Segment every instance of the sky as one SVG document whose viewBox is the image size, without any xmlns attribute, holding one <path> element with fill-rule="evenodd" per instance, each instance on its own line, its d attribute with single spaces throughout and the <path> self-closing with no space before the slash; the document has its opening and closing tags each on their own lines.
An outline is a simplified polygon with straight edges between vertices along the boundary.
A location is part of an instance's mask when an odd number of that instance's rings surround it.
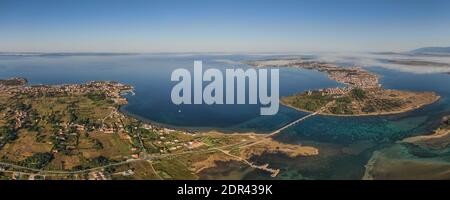
<svg viewBox="0 0 450 200">
<path fill-rule="evenodd" d="M 306 52 L 339 51 L 353 52 L 364 51 L 405 51 L 426 46 L 450 46 L 450 1 L 446 0 L 229 0 L 0 0 L 0 51 L 5 52 L 135 52 L 139 53 L 152 52 Z"/>
</svg>

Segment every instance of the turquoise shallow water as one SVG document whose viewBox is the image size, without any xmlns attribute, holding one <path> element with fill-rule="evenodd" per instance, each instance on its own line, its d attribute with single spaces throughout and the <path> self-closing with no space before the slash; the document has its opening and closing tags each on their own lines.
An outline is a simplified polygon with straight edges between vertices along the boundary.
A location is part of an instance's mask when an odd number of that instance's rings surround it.
<svg viewBox="0 0 450 200">
<path fill-rule="evenodd" d="M 430 131 L 436 127 L 442 117 L 449 114 L 450 110 L 449 98 L 450 96 L 450 76 L 446 74 L 434 74 L 420 75 L 390 71 L 379 68 L 372 68 L 371 71 L 382 75 L 381 82 L 385 88 L 415 91 L 433 91 L 442 97 L 438 102 L 410 112 L 400 114 L 383 116 L 359 117 L 345 117 L 323 116 L 317 116 L 303 122 L 296 126 L 286 130 L 279 139 L 289 141 L 296 142 L 290 137 L 295 135 L 297 140 L 308 139 L 323 142 L 327 142 L 345 144 L 349 144 L 363 140 L 370 140 L 377 143 L 393 142 L 406 137 L 425 133 Z"/>
<path fill-rule="evenodd" d="M 434 91 L 443 98 L 436 103 L 411 112 L 396 115 L 367 117 L 345 117 L 317 116 L 303 122 L 296 126 L 286 130 L 277 139 L 283 142 L 313 146 L 319 148 L 320 154 L 312 158 L 301 157 L 297 158 L 291 158 L 278 154 L 267 154 L 261 157 L 253 158 L 254 163 L 271 163 L 272 167 L 283 169 L 278 179 L 361 179 L 365 171 L 365 166 L 371 157 L 373 152 L 379 150 L 390 153 L 394 152 L 402 156 L 387 159 L 393 159 L 408 172 L 408 167 L 398 161 L 404 159 L 409 162 L 413 161 L 417 162 L 405 178 L 416 178 L 420 177 L 417 171 L 421 171 L 420 167 L 437 165 L 436 169 L 442 167 L 443 163 L 450 167 L 450 161 L 448 157 L 449 148 L 438 150 L 417 147 L 413 145 L 397 144 L 399 140 L 411 136 L 429 134 L 438 126 L 442 117 L 449 114 L 450 76 L 446 74 L 430 74 L 422 75 L 399 72 L 375 67 L 369 69 L 373 72 L 382 75 L 382 84 L 387 88 L 417 91 Z M 270 179 L 268 174 L 254 171 L 245 175 L 245 179 Z M 382 171 L 399 170 L 396 168 L 391 168 L 389 164 L 392 160 L 383 165 L 379 165 L 384 169 L 377 169 Z M 425 177 L 434 178 L 435 174 L 430 173 Z M 403 149 L 391 148 L 404 145 Z M 438 174 L 443 172 L 435 170 Z M 402 152 L 405 148 L 407 153 Z"/>
<path fill-rule="evenodd" d="M 0 56 L 0 79 L 19 76 L 28 78 L 31 84 L 42 84 L 80 83 L 92 80 L 115 80 L 135 86 L 136 96 L 129 96 L 129 104 L 121 109 L 125 112 L 142 119 L 170 126 L 196 130 L 201 129 L 218 129 L 224 131 L 248 131 L 269 132 L 307 114 L 282 106 L 278 114 L 273 116 L 259 116 L 259 105 L 190 105 L 176 106 L 170 102 L 170 90 L 175 83 L 170 82 L 170 75 L 174 69 L 182 67 L 192 70 L 194 60 L 203 60 L 205 68 L 214 67 L 222 70 L 228 67 L 249 67 L 236 62 L 247 60 L 268 58 L 271 56 L 251 55 L 208 55 L 155 54 L 151 55 L 103 56 Z M 281 168 L 282 172 L 278 178 L 287 179 L 357 179 L 362 177 L 364 166 L 370 158 L 373 151 L 388 146 L 405 137 L 429 133 L 435 127 L 442 116 L 450 113 L 450 74 L 416 74 L 384 69 L 375 66 L 367 69 L 381 76 L 381 82 L 385 88 L 418 91 L 434 91 L 442 97 L 440 101 L 432 105 L 410 112 L 397 115 L 368 117 L 344 117 L 316 116 L 286 130 L 275 139 L 289 143 L 311 145 L 320 148 L 321 155 L 313 158 L 288 158 L 282 155 L 269 155 L 253 158 L 255 162 L 266 163 Z M 280 94 L 284 96 L 307 90 L 338 86 L 339 84 L 327 78 L 325 74 L 314 71 L 286 68 L 280 68 Z M 246 167 L 238 164 L 229 165 L 224 164 L 220 170 L 212 169 L 204 171 L 204 178 L 222 177 L 223 173 L 237 168 L 241 169 Z M 250 179 L 269 178 L 267 174 L 252 170 L 242 170 L 241 177 Z"/>
</svg>

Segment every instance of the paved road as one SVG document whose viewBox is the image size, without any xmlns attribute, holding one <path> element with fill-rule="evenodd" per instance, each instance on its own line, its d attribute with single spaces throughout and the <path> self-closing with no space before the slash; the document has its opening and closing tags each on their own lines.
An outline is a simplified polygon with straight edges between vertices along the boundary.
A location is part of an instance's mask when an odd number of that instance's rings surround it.
<svg viewBox="0 0 450 200">
<path fill-rule="evenodd" d="M 150 154 L 142 156 L 144 158 L 134 159 L 128 159 L 128 160 L 110 164 L 102 166 L 81 170 L 71 171 L 46 170 L 39 169 L 26 167 L 10 163 L 0 162 L 0 166 L 10 167 L 15 169 L 26 170 L 30 171 L 47 175 L 68 175 L 84 173 L 95 171 L 114 166 L 117 166 L 134 162 L 141 161 L 150 161 L 154 159 L 164 158 L 166 157 L 182 155 L 184 154 L 199 153 L 206 152 L 204 153 L 210 152 L 217 151 L 217 149 L 211 149 L 205 149 L 197 151 L 189 151 L 171 154 L 164 154 L 152 155 Z M 231 145 L 226 145 L 226 147 L 233 146 Z M 17 172 L 22 173 L 22 171 L 14 171 Z M 239 145 L 237 144 L 232 144 L 235 145 Z M 13 170 L 8 170 L 11 171 Z"/>
<path fill-rule="evenodd" d="M 81 170 L 73 171 L 66 171 L 48 170 L 44 170 L 32 168 L 30 168 L 22 166 L 9 163 L 0 162 L 1 167 L 2 166 L 11 167 L 17 169 L 27 170 L 40 173 L 47 174 L 57 174 L 66 175 L 75 174 L 84 173 L 92 171 L 98 170 L 109 167 L 114 166 L 120 165 L 137 161 L 139 159 L 128 159 L 130 160 L 114 163 L 107 165 L 93 168 Z M 16 171 L 19 172 L 21 171 Z"/>
</svg>

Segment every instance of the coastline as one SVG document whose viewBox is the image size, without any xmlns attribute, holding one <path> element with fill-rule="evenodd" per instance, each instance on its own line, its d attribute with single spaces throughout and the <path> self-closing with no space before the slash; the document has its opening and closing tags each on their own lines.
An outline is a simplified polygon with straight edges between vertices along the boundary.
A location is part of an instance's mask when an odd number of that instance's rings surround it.
<svg viewBox="0 0 450 200">
<path fill-rule="evenodd" d="M 141 121 L 146 123 L 153 124 L 157 126 L 173 129 L 181 130 L 189 132 L 220 132 L 224 134 L 241 134 L 252 133 L 256 134 L 261 135 L 269 134 L 273 130 L 267 131 L 260 131 L 252 129 L 244 130 L 241 131 L 233 129 L 223 128 L 218 127 L 196 126 L 183 126 L 173 125 L 165 123 L 163 123 L 152 120 L 146 118 L 133 113 L 127 110 L 126 107 L 129 104 L 124 104 L 126 105 L 121 105 L 118 110 L 120 112 L 123 114 Z"/>
<path fill-rule="evenodd" d="M 411 137 L 405 138 L 399 142 L 402 143 L 407 143 L 424 146 L 427 147 L 434 149 L 440 149 L 444 148 L 450 144 L 450 131 L 447 127 L 447 129 L 443 128 L 437 128 L 433 133 L 426 135 L 422 135 Z"/>
<path fill-rule="evenodd" d="M 201 131 L 195 130 L 184 130 L 177 127 L 165 126 L 167 125 L 143 119 L 139 116 L 127 111 L 124 106 L 128 105 L 128 100 L 127 103 L 119 106 L 117 111 L 127 116 L 144 122 L 154 126 L 158 126 L 162 128 L 172 128 L 177 131 L 185 131 L 200 137 L 216 136 L 221 137 L 247 137 L 254 141 L 247 141 L 246 139 L 242 139 L 239 143 L 226 145 L 219 148 L 214 148 L 220 153 L 224 154 L 226 156 L 218 156 L 215 154 L 210 155 L 205 159 L 199 162 L 194 162 L 193 167 L 195 168 L 194 173 L 197 175 L 204 170 L 216 167 L 218 166 L 216 162 L 219 161 L 225 162 L 236 161 L 242 162 L 252 168 L 270 172 L 272 177 L 276 177 L 280 173 L 280 169 L 275 169 L 269 168 L 269 164 L 257 165 L 248 160 L 249 159 L 254 156 L 260 156 L 265 153 L 279 153 L 284 154 L 289 157 L 308 156 L 314 156 L 319 154 L 319 149 L 314 147 L 295 144 L 288 144 L 277 141 L 273 139 L 269 132 L 261 132 L 249 131 L 239 132 L 233 131 L 225 132 L 215 129 L 210 129 Z M 238 146 L 239 152 L 235 155 L 230 152 L 234 150 L 224 150 L 234 146 Z"/>
<path fill-rule="evenodd" d="M 422 93 L 400 90 L 384 89 L 379 82 L 379 76 L 360 67 L 345 68 L 331 63 L 312 61 L 307 61 L 300 59 L 270 59 L 272 60 L 247 61 L 245 63 L 254 67 L 283 67 L 303 69 L 314 70 L 327 74 L 328 78 L 342 84 L 347 85 L 346 87 L 328 88 L 318 90 L 322 95 L 334 99 L 327 103 L 336 104 L 336 99 L 348 98 L 353 90 L 358 89 L 364 93 L 360 99 L 352 99 L 344 106 L 350 106 L 351 111 L 350 114 L 336 114 L 327 110 L 328 104 L 319 109 L 318 115 L 330 116 L 347 117 L 379 116 L 400 114 L 412 111 L 435 103 L 442 98 L 434 92 Z M 403 102 L 401 106 L 396 106 L 402 108 L 397 110 L 390 108 L 388 109 L 394 111 L 386 111 L 382 108 L 377 111 L 365 112 L 362 105 L 367 104 L 371 106 L 372 103 L 361 100 L 361 98 L 367 98 L 367 91 L 383 93 L 370 96 L 374 99 L 380 101 L 392 98 L 386 94 L 394 92 L 398 95 L 407 95 L 396 99 L 400 101 L 410 95 L 413 99 Z M 293 106 L 291 100 L 285 101 L 283 100 L 301 96 L 307 92 L 300 94 L 296 94 L 280 98 L 280 104 L 299 111 L 309 113 L 315 113 L 318 111 L 313 111 L 300 108 Z M 425 94 L 433 97 L 433 99 L 424 99 L 420 96 Z M 294 100 L 297 101 L 311 101 L 310 99 Z M 308 96 L 311 95 L 311 91 L 308 91 Z M 406 108 L 401 107 L 406 106 Z"/>
<path fill-rule="evenodd" d="M 406 180 L 404 179 L 418 180 L 439 179 L 446 180 L 450 177 L 450 173 L 449 169 L 450 163 L 446 160 L 448 157 L 444 151 L 450 146 L 450 129 L 448 128 L 439 128 L 429 135 L 422 135 L 404 138 L 396 143 L 384 148 L 377 150 L 374 152 L 365 166 L 365 171 L 362 180 Z M 410 166 L 405 169 L 405 165 Z"/>
<path fill-rule="evenodd" d="M 431 105 L 441 100 L 441 96 L 436 95 L 436 98 L 431 102 L 427 104 L 423 104 L 419 106 L 408 109 L 398 110 L 400 111 L 383 112 L 379 112 L 363 114 L 337 114 L 320 112 L 319 111 L 318 115 L 325 116 L 346 117 L 361 117 L 380 116 L 386 116 L 391 115 L 402 114 L 414 111 L 415 110 Z M 298 108 L 280 101 L 280 104 L 296 110 L 299 111 L 311 114 L 315 112 Z"/>
<path fill-rule="evenodd" d="M 205 169 L 216 167 L 216 161 L 227 161 L 232 160 L 239 161 L 253 168 L 271 173 L 272 177 L 276 177 L 281 170 L 270 168 L 268 164 L 259 165 L 249 160 L 252 156 L 259 156 L 265 153 L 281 153 L 291 157 L 317 155 L 320 151 L 314 147 L 283 143 L 273 140 L 270 135 L 253 132 L 241 132 L 224 133 L 220 131 L 185 131 L 178 128 L 174 129 L 167 128 L 153 122 L 145 122 L 122 108 L 129 104 L 126 93 L 132 91 L 132 86 L 114 82 L 104 81 L 100 82 L 92 81 L 85 84 L 55 85 L 44 85 L 14 88 L 6 87 L 2 88 L 10 95 L 5 95 L 5 98 L 14 98 L 14 94 L 28 94 L 32 92 L 35 96 L 24 96 L 24 101 L 41 102 L 42 93 L 53 92 L 60 95 L 47 97 L 55 100 L 69 96 L 73 98 L 97 98 L 97 96 L 91 97 L 94 91 L 104 99 L 92 99 L 86 102 L 85 106 L 102 109 L 102 114 L 91 116 L 95 120 L 100 120 L 102 124 L 99 128 L 94 128 L 90 131 L 82 124 L 60 122 L 66 126 L 61 128 L 58 137 L 69 137 L 65 130 L 73 126 L 82 127 L 82 132 L 73 133 L 77 135 L 82 134 L 85 140 L 89 137 L 100 137 L 109 141 L 115 137 L 122 137 L 121 141 L 129 145 L 126 150 L 116 153 L 108 154 L 108 158 L 121 158 L 111 163 L 79 171 L 80 173 L 100 170 L 109 167 L 126 165 L 137 162 L 144 161 L 161 165 L 156 167 L 161 173 L 165 173 L 165 166 L 170 163 L 173 158 L 182 159 L 188 159 L 179 170 L 173 171 L 176 175 L 184 170 L 191 171 L 192 167 L 197 168 L 193 173 L 197 174 Z M 17 160 L 11 160 L 11 164 L 4 162 L 0 164 L 12 167 L 19 173 L 23 169 L 39 172 L 45 172 L 46 176 L 67 175 L 78 173 L 71 168 L 76 164 L 63 170 L 53 171 L 54 162 L 49 168 L 45 166 L 25 168 L 20 165 Z M 15 149 L 24 146 L 18 141 L 24 136 L 31 138 L 30 134 L 25 135 L 21 134 L 17 142 L 13 141 L 6 143 L 9 147 L 3 153 L 11 156 Z M 57 158 L 55 162 L 64 161 L 71 158 L 55 151 L 49 152 L 43 151 Z M 157 144 L 165 144 L 156 152 L 148 152 L 148 148 L 144 144 L 153 143 L 153 148 Z M 95 155 L 102 156 L 104 146 L 102 144 L 100 148 L 95 151 Z M 150 140 L 144 134 L 155 133 L 158 137 Z M 31 149 L 25 158 L 33 156 L 36 152 Z M 108 150 L 114 149 L 119 151 L 116 146 L 107 145 Z M 66 105 L 66 100 L 56 103 Z M 36 143 L 28 143 L 27 145 L 40 145 Z M 171 138 L 168 142 L 163 136 Z M 103 102 L 104 106 L 99 106 L 99 102 Z M 176 148 L 171 146 L 175 141 Z M 81 160 L 73 162 L 81 164 Z M 189 160 L 193 156 L 197 159 Z M 77 106 L 71 104 L 73 109 Z M 54 123 L 45 121 L 41 123 Z M 72 113 L 78 113 L 75 109 Z M 74 149 L 80 148 L 74 145 Z M 18 131 L 22 130 L 19 125 Z M 38 109 L 38 113 L 43 111 Z M 24 113 L 24 117 L 29 116 Z M 120 125 L 115 123 L 120 121 Z"/>
</svg>

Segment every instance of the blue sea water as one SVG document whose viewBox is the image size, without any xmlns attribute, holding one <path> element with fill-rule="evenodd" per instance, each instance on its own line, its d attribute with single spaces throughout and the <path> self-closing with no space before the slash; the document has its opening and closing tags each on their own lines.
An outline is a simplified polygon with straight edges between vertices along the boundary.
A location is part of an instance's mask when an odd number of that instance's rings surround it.
<svg viewBox="0 0 450 200">
<path fill-rule="evenodd" d="M 170 98 L 170 91 L 176 83 L 170 81 L 171 72 L 177 68 L 193 69 L 193 60 L 202 60 L 205 68 L 217 68 L 222 70 L 232 67 L 249 67 L 239 61 L 270 58 L 266 55 L 154 54 L 135 55 L 29 56 L 10 56 L 0 55 L 0 78 L 19 77 L 26 77 L 31 84 L 48 84 L 81 83 L 93 80 L 112 80 L 134 85 L 136 95 L 128 95 L 129 104 L 121 108 L 124 112 L 141 119 L 168 126 L 195 130 L 208 129 L 243 132 L 247 131 L 270 132 L 306 114 L 280 105 L 278 114 L 271 116 L 259 116 L 260 105 L 174 105 Z M 276 167 L 283 169 L 279 178 L 294 179 L 358 179 L 364 171 L 364 166 L 374 150 L 409 136 L 429 133 L 438 124 L 441 117 L 450 113 L 450 74 L 418 74 L 395 71 L 374 66 L 367 69 L 381 76 L 381 82 L 385 88 L 418 91 L 433 91 L 442 97 L 439 102 L 411 112 L 395 115 L 367 117 L 346 117 L 316 116 L 284 131 L 276 139 L 284 142 L 317 146 L 323 153 L 315 158 L 287 158 L 281 155 L 266 155 L 255 159 L 255 162 L 267 162 Z M 289 68 L 280 68 L 280 95 L 284 96 L 312 89 L 340 86 L 340 84 L 328 79 L 325 74 L 309 70 Z M 252 172 L 242 177 L 251 179 L 268 178 L 267 174 Z M 214 169 L 205 170 L 205 177 L 214 177 Z"/>
<path fill-rule="evenodd" d="M 6 56 L 0 57 L 0 78 L 4 78 L 20 76 L 28 79 L 31 84 L 83 83 L 92 80 L 114 80 L 133 85 L 136 95 L 128 95 L 129 104 L 120 109 L 125 112 L 138 118 L 174 127 L 181 127 L 189 129 L 219 129 L 225 131 L 243 131 L 254 130 L 260 132 L 266 132 L 275 129 L 304 114 L 281 106 L 277 115 L 273 116 L 260 116 L 260 105 L 174 105 L 170 97 L 171 89 L 177 82 L 170 81 L 172 71 L 178 68 L 185 68 L 192 71 L 194 60 L 203 60 L 204 70 L 208 68 L 217 68 L 223 71 L 227 68 L 234 67 L 248 68 L 249 67 L 238 62 L 262 57 L 258 56 L 228 55 L 213 55 L 154 54 L 150 55 L 106 56 Z M 339 84 L 327 78 L 325 74 L 314 71 L 282 68 L 280 75 L 280 96 L 288 95 L 310 89 L 339 86 Z"/>
</svg>

